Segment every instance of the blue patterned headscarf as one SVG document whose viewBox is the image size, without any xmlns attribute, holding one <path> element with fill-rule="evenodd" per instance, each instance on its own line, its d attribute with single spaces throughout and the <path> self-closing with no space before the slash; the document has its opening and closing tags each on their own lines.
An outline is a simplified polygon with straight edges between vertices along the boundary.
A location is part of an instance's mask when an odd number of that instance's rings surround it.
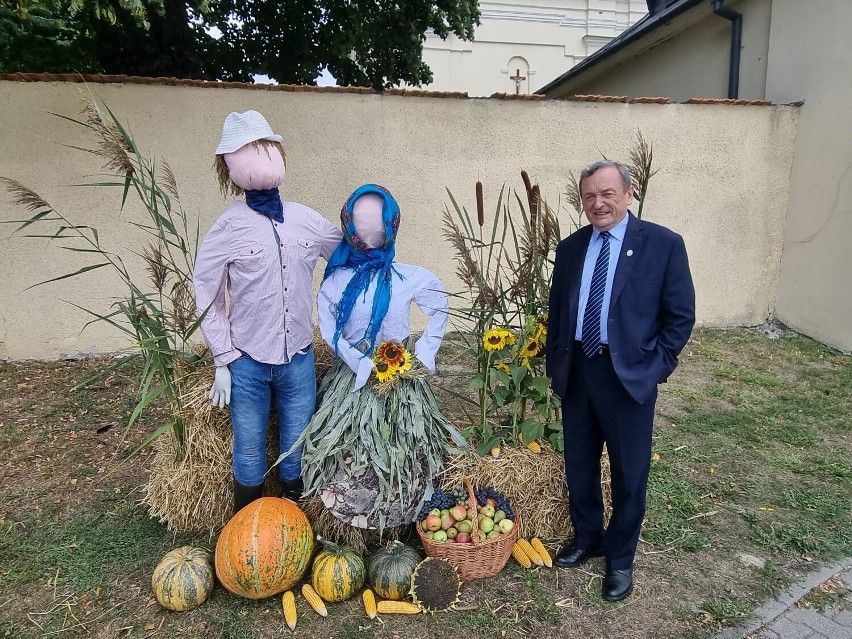
<svg viewBox="0 0 852 639">
<path fill-rule="evenodd" d="M 392 265 L 395 253 L 395 242 L 400 220 L 399 205 L 386 188 L 375 184 L 367 184 L 360 187 L 349 196 L 341 211 L 341 222 L 344 238 L 328 261 L 324 276 L 326 278 L 339 268 L 353 269 L 354 273 L 336 306 L 336 323 L 333 341 L 337 351 L 337 342 L 349 319 L 359 295 L 365 294 L 373 278 L 377 281 L 370 320 L 364 335 L 358 344 L 367 343 L 366 355 L 372 354 L 379 329 L 389 307 L 391 290 L 391 278 L 394 273 L 401 278 Z M 380 195 L 384 200 L 382 215 L 385 234 L 385 244 L 379 248 L 368 248 L 356 232 L 353 215 L 354 202 L 360 197 L 369 193 Z"/>
</svg>

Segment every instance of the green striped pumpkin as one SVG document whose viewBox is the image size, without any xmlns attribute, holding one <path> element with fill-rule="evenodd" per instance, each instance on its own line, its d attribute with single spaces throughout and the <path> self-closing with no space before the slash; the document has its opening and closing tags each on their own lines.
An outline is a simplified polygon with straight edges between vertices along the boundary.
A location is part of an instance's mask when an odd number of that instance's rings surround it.
<svg viewBox="0 0 852 639">
<path fill-rule="evenodd" d="M 314 589 L 324 601 L 333 602 L 342 601 L 351 597 L 359 591 L 363 585 L 366 577 L 366 567 L 362 556 L 353 548 L 345 546 L 341 547 L 325 540 L 319 540 L 327 547 L 318 554 L 314 560 L 312 571 L 312 584 Z"/>
<path fill-rule="evenodd" d="M 185 611 L 195 608 L 206 600 L 214 587 L 213 570 L 209 553 L 203 549 L 189 546 L 184 546 L 168 552 L 154 570 L 152 577 L 152 586 L 155 597 L 162 606 L 172 611 Z"/>
<path fill-rule="evenodd" d="M 407 597 L 411 588 L 411 576 L 421 560 L 419 553 L 413 548 L 397 540 L 377 549 L 370 558 L 368 574 L 368 581 L 375 592 L 384 599 L 401 600 Z"/>
</svg>

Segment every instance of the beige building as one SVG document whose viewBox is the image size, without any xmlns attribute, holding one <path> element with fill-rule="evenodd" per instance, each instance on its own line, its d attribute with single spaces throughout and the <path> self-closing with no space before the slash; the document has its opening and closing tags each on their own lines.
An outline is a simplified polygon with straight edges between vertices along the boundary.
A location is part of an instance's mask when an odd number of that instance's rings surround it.
<svg viewBox="0 0 852 639">
<path fill-rule="evenodd" d="M 787 103 L 803 101 L 790 181 L 781 269 L 775 315 L 788 325 L 847 352 L 852 350 L 852 252 L 849 247 L 852 230 L 852 87 L 852 47 L 848 46 L 852 25 L 852 3 L 848 0 L 655 0 L 651 0 L 651 14 L 583 62 L 542 87 L 539 92 L 552 99 L 581 93 L 626 96 L 667 96 L 676 102 L 697 98 L 734 98 Z M 736 206 L 724 189 L 716 197 L 721 209 Z"/>
<path fill-rule="evenodd" d="M 555 77 L 592 54 L 647 14 L 646 0 L 519 0 L 504 2 L 497 0 L 485 0 L 480 3 L 481 19 L 472 42 L 462 41 L 453 35 L 444 41 L 430 32 L 424 44 L 423 58 L 433 71 L 434 82 L 424 87 L 430 90 L 467 92 L 471 96 L 488 96 L 499 92 L 524 94 L 534 92 Z"/>
</svg>

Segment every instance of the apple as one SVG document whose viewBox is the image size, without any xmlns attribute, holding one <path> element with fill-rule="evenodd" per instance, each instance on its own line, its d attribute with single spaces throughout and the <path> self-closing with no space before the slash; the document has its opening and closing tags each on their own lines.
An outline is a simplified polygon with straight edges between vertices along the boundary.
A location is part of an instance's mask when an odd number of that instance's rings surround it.
<svg viewBox="0 0 852 639">
<path fill-rule="evenodd" d="M 493 519 L 495 523 L 499 523 L 501 520 L 506 518 L 506 513 L 502 510 L 497 510 L 494 515 Z"/>
<path fill-rule="evenodd" d="M 428 539 L 432 539 L 434 535 L 434 533 L 433 531 L 429 531 L 425 533 L 425 535 Z"/>
<path fill-rule="evenodd" d="M 493 520 L 488 517 L 483 517 L 478 521 L 479 528 L 481 532 L 487 534 L 491 532 L 494 528 L 494 524 Z"/>
<path fill-rule="evenodd" d="M 455 543 L 471 543 L 471 536 L 467 533 L 459 532 L 454 539 Z"/>
<path fill-rule="evenodd" d="M 442 521 L 438 515 L 434 515 L 430 514 L 424 521 L 425 526 L 427 530 L 433 531 L 437 531 L 441 529 Z"/>
<path fill-rule="evenodd" d="M 500 535 L 501 533 L 499 529 L 500 528 L 494 528 L 493 530 L 486 535 L 486 539 L 491 539 L 496 537 Z"/>
<path fill-rule="evenodd" d="M 446 532 L 442 530 L 439 530 L 434 532 L 432 539 L 436 542 L 443 542 L 447 541 L 447 536 Z"/>
<path fill-rule="evenodd" d="M 441 509 L 439 515 L 442 518 L 448 515 L 449 515 L 449 510 L 447 509 Z"/>
<path fill-rule="evenodd" d="M 493 506 L 491 507 L 496 507 L 496 500 L 493 498 L 490 497 L 486 499 L 486 504 Z"/>
<path fill-rule="evenodd" d="M 457 522 L 456 527 L 459 533 L 463 533 L 467 534 L 471 532 L 472 528 L 472 523 L 468 520 L 464 520 Z"/>
<path fill-rule="evenodd" d="M 497 525 L 503 533 L 507 533 L 511 531 L 514 526 L 514 522 L 510 519 L 502 519 Z"/>
<path fill-rule="evenodd" d="M 449 527 L 446 531 L 447 538 L 450 540 L 455 539 L 459 533 L 458 534 L 458 530 L 454 527 Z"/>
<path fill-rule="evenodd" d="M 450 514 L 456 521 L 460 521 L 465 519 L 467 514 L 466 508 L 462 505 L 457 505 L 450 510 Z"/>
<path fill-rule="evenodd" d="M 493 518 L 495 514 L 495 510 L 494 506 L 490 504 L 486 504 L 480 508 L 480 512 L 489 518 Z"/>
<path fill-rule="evenodd" d="M 440 509 L 434 508 L 429 511 L 429 515 L 435 515 L 440 517 L 441 513 Z"/>
<path fill-rule="evenodd" d="M 465 519 L 470 520 L 472 520 L 477 511 L 476 510 L 475 508 L 469 508 L 471 509 L 467 509 Z"/>
<path fill-rule="evenodd" d="M 456 522 L 454 518 L 448 514 L 441 517 L 441 528 L 446 531 L 448 529 L 454 526 Z"/>
</svg>

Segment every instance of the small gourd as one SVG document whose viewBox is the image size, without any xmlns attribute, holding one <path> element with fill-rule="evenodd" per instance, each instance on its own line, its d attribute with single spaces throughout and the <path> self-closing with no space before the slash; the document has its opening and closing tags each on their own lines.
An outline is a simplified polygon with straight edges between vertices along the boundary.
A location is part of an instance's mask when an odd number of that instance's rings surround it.
<svg viewBox="0 0 852 639">
<path fill-rule="evenodd" d="M 172 611 L 185 611 L 195 608 L 207 599 L 214 587 L 213 571 L 210 555 L 205 549 L 184 546 L 168 552 L 154 570 L 152 577 L 152 586 L 155 597 L 162 606 Z"/>
<path fill-rule="evenodd" d="M 392 600 L 401 600 L 408 596 L 411 586 L 411 577 L 421 560 L 419 553 L 414 549 L 399 541 L 393 541 L 381 547 L 370 557 L 368 573 L 368 582 L 381 598 Z"/>
<path fill-rule="evenodd" d="M 341 546 L 320 538 L 320 542 L 327 547 L 314 558 L 311 581 L 314 589 L 322 599 L 328 602 L 337 602 L 345 600 L 356 594 L 364 584 L 366 577 L 366 568 L 362 556 L 353 547 Z"/>
</svg>

